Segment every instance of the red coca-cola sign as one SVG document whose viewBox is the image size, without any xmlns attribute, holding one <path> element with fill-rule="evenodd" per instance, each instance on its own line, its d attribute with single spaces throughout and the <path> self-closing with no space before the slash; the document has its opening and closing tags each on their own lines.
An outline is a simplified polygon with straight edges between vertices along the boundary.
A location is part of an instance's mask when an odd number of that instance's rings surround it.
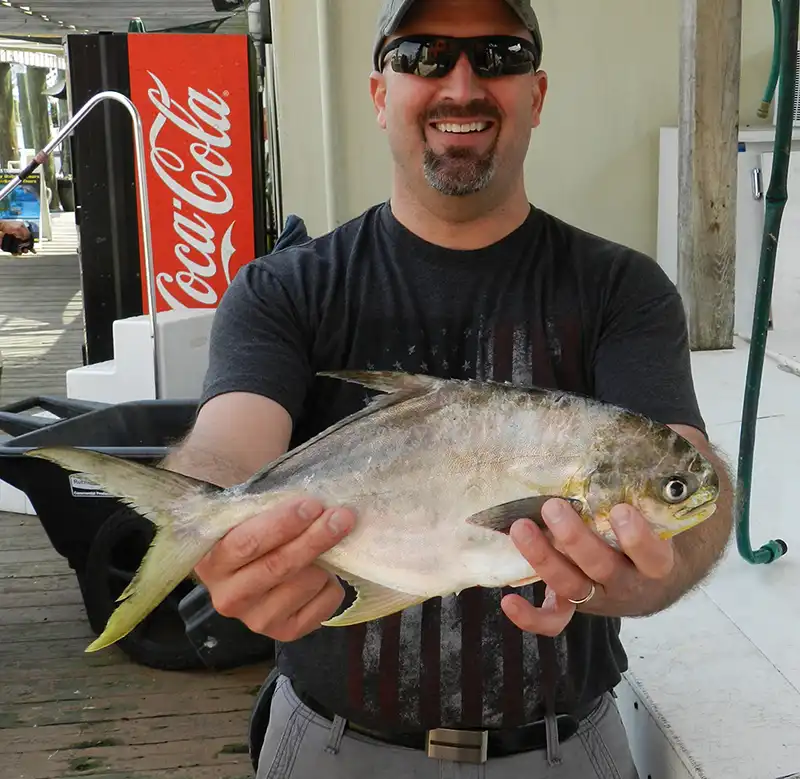
<svg viewBox="0 0 800 779">
<path fill-rule="evenodd" d="M 145 145 L 157 311 L 184 308 L 215 308 L 239 268 L 255 257 L 248 40 L 246 35 L 173 34 L 132 34 L 128 36 L 131 99 L 141 116 Z M 144 313 L 148 313 L 146 273 L 142 248 L 142 281 Z"/>
</svg>

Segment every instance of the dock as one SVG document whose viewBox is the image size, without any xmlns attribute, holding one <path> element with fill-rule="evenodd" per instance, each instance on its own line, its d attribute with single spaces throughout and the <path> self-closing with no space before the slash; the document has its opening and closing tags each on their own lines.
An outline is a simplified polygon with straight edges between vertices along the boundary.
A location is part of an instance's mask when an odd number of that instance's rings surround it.
<svg viewBox="0 0 800 779">
<path fill-rule="evenodd" d="M 41 395 L 65 396 L 66 390 L 66 370 L 82 366 L 83 320 L 79 261 L 77 251 L 77 236 L 73 214 L 53 214 L 53 240 L 36 244 L 37 255 L 29 254 L 16 257 L 0 253 L 0 356 L 2 367 L 0 379 L 0 407 L 30 396 Z"/>
<path fill-rule="evenodd" d="M 769 565 L 750 565 L 737 552 L 735 534 L 720 565 L 705 583 L 670 609 L 648 618 L 623 621 L 622 637 L 630 659 L 630 669 L 619 689 L 621 709 L 642 779 L 648 776 L 681 779 L 800 779 L 800 665 L 797 648 L 800 638 L 796 592 L 800 574 L 800 526 L 797 521 L 795 488 L 800 427 L 800 365 L 791 362 L 790 351 L 765 360 L 760 396 L 750 514 L 751 542 L 756 549 L 770 539 L 783 539 L 788 545 L 788 554 Z M 748 359 L 748 344 L 738 337 L 734 349 L 692 353 L 692 366 L 699 402 L 710 436 L 735 475 Z M 788 340 L 790 328 L 776 331 Z M 770 335 L 773 349 L 781 347 Z"/>
<path fill-rule="evenodd" d="M 77 581 L 67 563 L 53 549 L 36 516 L 0 513 L 0 714 L 0 779 L 62 779 L 80 777 L 105 779 L 252 779 L 253 773 L 247 749 L 248 722 L 255 695 L 270 670 L 266 663 L 224 671 L 166 672 L 135 664 L 114 647 L 89 655 L 83 651 L 94 636 L 88 624 Z"/>
<path fill-rule="evenodd" d="M 262 664 L 225 671 L 167 672 L 138 665 L 114 647 L 90 655 L 83 651 L 93 638 L 75 574 L 52 546 L 37 516 L 0 512 L 0 775 L 0 779 L 250 779 L 254 776 L 247 747 L 249 717 L 256 694 L 271 668 Z M 82 365 L 83 319 L 77 239 L 72 215 L 60 214 L 54 220 L 54 239 L 37 246 L 37 255 L 0 256 L 0 351 L 4 364 L 0 384 L 0 407 L 34 395 L 66 396 L 66 370 Z"/>
</svg>

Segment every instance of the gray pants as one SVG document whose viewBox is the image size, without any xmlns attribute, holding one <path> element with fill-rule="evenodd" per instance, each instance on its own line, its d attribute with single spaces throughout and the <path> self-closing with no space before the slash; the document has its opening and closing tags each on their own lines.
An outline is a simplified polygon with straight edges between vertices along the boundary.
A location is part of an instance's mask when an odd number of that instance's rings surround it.
<svg viewBox="0 0 800 779">
<path fill-rule="evenodd" d="M 629 748 L 626 733 L 613 697 L 609 694 L 603 697 L 601 704 L 583 721 L 576 735 L 560 745 L 560 762 L 550 766 L 545 749 L 501 758 L 492 758 L 480 765 L 430 759 L 424 752 L 383 743 L 346 729 L 344 720 L 338 718 L 333 722 L 315 713 L 299 700 L 287 678 L 279 677 L 271 706 L 270 719 L 260 757 L 257 779 L 467 779 L 509 779 L 516 777 L 527 779 L 639 779 Z"/>
</svg>

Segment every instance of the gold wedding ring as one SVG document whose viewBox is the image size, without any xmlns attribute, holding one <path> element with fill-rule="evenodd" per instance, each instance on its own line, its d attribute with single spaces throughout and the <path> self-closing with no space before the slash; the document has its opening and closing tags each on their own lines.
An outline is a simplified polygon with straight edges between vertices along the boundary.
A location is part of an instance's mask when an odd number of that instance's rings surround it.
<svg viewBox="0 0 800 779">
<path fill-rule="evenodd" d="M 579 600 L 567 599 L 572 603 L 576 605 L 580 605 L 585 603 L 589 601 L 594 595 L 596 591 L 596 588 L 594 582 L 591 582 L 591 587 L 590 591 L 587 596 Z"/>
</svg>

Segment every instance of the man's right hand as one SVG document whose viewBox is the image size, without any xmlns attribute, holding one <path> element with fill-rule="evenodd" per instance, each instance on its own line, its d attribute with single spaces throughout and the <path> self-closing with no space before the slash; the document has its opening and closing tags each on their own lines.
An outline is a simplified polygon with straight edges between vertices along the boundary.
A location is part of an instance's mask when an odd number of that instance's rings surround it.
<svg viewBox="0 0 800 779">
<path fill-rule="evenodd" d="M 344 590 L 336 577 L 313 564 L 317 557 L 338 543 L 352 528 L 355 518 L 353 511 L 341 507 L 326 509 L 316 500 L 306 499 L 287 501 L 251 518 L 227 533 L 196 567 L 195 572 L 209 591 L 214 608 L 223 616 L 237 618 L 253 631 L 283 642 L 293 641 L 315 630 L 336 612 L 344 599 Z"/>
</svg>

